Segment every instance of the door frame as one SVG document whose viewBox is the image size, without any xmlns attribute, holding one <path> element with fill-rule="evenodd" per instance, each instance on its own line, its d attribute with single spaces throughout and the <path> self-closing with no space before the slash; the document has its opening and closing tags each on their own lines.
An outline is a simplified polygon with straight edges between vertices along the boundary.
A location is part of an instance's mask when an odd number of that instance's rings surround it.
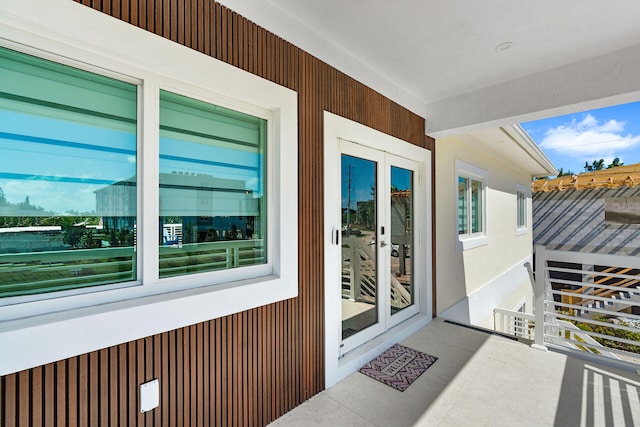
<svg viewBox="0 0 640 427">
<path fill-rule="evenodd" d="M 431 162 L 431 152 L 425 149 L 347 119 L 325 111 L 324 116 L 324 233 L 325 347 L 325 386 L 329 387 L 356 370 L 385 349 L 410 335 L 428 323 L 432 317 L 432 284 L 431 275 L 432 267 Z M 340 348 L 342 340 L 340 291 L 341 287 L 341 202 L 333 188 L 340 188 L 341 172 L 341 140 L 347 141 L 417 162 L 419 166 L 414 195 L 415 210 L 414 217 L 414 245 L 412 257 L 415 257 L 414 268 L 414 286 L 418 290 L 419 299 L 416 303 L 417 313 L 403 322 L 393 326 L 365 343 L 343 354 Z"/>
</svg>

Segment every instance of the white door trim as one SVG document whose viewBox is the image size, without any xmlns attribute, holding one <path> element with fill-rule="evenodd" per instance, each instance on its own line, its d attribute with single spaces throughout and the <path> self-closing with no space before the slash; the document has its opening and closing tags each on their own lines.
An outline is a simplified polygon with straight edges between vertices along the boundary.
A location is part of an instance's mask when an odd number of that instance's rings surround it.
<svg viewBox="0 0 640 427">
<path fill-rule="evenodd" d="M 325 273 L 325 386 L 329 387 L 356 370 L 362 365 L 388 347 L 410 335 L 431 320 L 432 283 L 431 278 L 432 265 L 431 240 L 431 153 L 427 150 L 336 115 L 325 111 L 324 116 L 324 181 L 325 201 L 324 241 Z M 348 141 L 418 162 L 419 166 L 419 177 L 415 186 L 415 233 L 414 264 L 415 286 L 419 288 L 418 313 L 405 321 L 389 329 L 385 332 L 341 357 L 340 346 L 342 340 L 341 319 L 340 283 L 341 269 L 341 213 L 340 198 L 334 189 L 339 188 L 341 176 L 341 157 L 340 140 Z"/>
</svg>

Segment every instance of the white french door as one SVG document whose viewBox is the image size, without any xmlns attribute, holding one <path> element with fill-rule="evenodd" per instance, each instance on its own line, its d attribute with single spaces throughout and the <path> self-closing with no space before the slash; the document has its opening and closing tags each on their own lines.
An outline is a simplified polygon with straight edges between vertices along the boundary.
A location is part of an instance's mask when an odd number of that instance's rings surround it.
<svg viewBox="0 0 640 427">
<path fill-rule="evenodd" d="M 340 230 L 334 234 L 335 245 L 339 247 L 339 257 L 326 261 L 340 264 L 340 291 L 335 296 L 340 302 L 340 314 L 341 330 L 340 355 L 353 350 L 418 312 L 419 306 L 419 287 L 415 285 L 414 261 L 413 251 L 415 247 L 415 189 L 420 173 L 418 162 L 350 141 L 339 140 L 340 178 L 336 188 L 326 188 L 328 196 L 339 198 L 339 216 Z"/>
<path fill-rule="evenodd" d="M 359 368 L 376 354 L 427 324 L 432 318 L 431 247 L 431 153 L 427 150 L 329 112 L 324 112 L 324 239 L 325 385 L 329 387 Z"/>
</svg>

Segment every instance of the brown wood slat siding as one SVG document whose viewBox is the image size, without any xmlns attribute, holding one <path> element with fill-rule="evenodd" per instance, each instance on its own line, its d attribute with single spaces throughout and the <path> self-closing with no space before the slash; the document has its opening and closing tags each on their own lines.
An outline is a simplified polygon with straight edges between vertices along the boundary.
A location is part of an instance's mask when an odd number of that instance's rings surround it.
<svg viewBox="0 0 640 427">
<path fill-rule="evenodd" d="M 324 389 L 323 198 L 323 109 L 434 151 L 434 140 L 424 136 L 424 120 L 411 112 L 289 43 L 257 26 L 219 4 L 205 0 L 75 0 L 81 3 L 285 86 L 298 92 L 299 142 L 299 297 L 150 337 L 0 378 L 0 426 L 29 425 L 154 426 L 265 425 Z M 161 383 L 161 406 L 151 413 L 139 414 L 138 385 L 158 377 Z"/>
</svg>

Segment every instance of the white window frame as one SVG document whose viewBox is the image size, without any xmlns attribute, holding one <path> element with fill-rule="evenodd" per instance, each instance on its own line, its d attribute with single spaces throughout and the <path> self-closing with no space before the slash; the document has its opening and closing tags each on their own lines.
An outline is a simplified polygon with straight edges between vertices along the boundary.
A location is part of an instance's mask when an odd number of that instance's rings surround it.
<svg viewBox="0 0 640 427">
<path fill-rule="evenodd" d="M 520 184 L 516 184 L 516 236 L 527 234 L 529 230 L 529 210 L 530 190 L 525 186 Z M 524 225 L 519 225 L 518 222 L 520 215 L 520 206 L 518 200 L 518 195 L 519 193 L 523 194 L 524 198 Z"/>
<path fill-rule="evenodd" d="M 488 176 L 487 171 L 464 161 L 457 159 L 455 161 L 455 187 L 454 194 L 456 194 L 455 201 L 455 231 L 457 238 L 457 243 L 456 247 L 458 251 L 463 251 L 489 244 L 488 243 L 488 232 L 487 228 L 489 211 L 487 202 Z M 459 234 L 458 231 L 458 182 L 461 177 L 475 180 L 482 183 L 482 232 Z M 471 212 L 471 205 L 469 200 L 469 216 Z M 471 224 L 469 223 L 469 230 L 471 230 Z"/>
<path fill-rule="evenodd" d="M 8 0 L 0 5 L 0 45 L 86 70 L 139 84 L 138 95 L 138 164 L 138 224 L 144 224 L 138 231 L 138 281 L 51 294 L 44 297 L 6 299 L 0 300 L 0 347 L 12 350 L 0 353 L 0 376 L 51 362 L 294 297 L 298 294 L 298 244 L 297 94 L 293 91 L 74 2 L 59 0 L 33 0 L 28 2 Z M 268 119 L 267 153 L 268 162 L 266 182 L 268 198 L 268 264 L 162 279 L 158 279 L 158 187 L 159 93 L 162 89 Z"/>
</svg>

